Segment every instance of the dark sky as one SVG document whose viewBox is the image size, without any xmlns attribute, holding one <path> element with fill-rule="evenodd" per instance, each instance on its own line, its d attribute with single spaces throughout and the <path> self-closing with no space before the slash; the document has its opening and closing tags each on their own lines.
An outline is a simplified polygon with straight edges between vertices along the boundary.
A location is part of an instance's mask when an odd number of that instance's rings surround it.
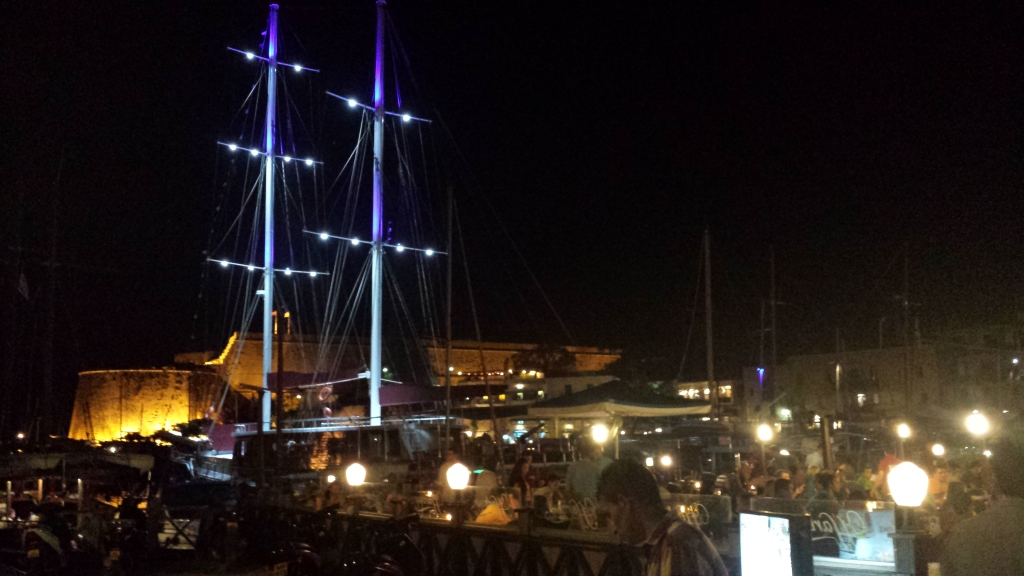
<svg viewBox="0 0 1024 576">
<path fill-rule="evenodd" d="M 491 218 L 483 198 L 491 203 L 577 343 L 648 349 L 679 359 L 690 324 L 702 230 L 711 227 L 717 352 L 726 373 L 756 362 L 761 302 L 769 296 L 768 246 L 775 245 L 780 306 L 779 346 L 782 354 L 834 349 L 836 327 L 849 348 L 875 345 L 879 317 L 897 317 L 907 247 L 911 299 L 926 336 L 948 326 L 1012 321 L 1022 308 L 1022 121 L 1024 14 L 1019 6 L 941 6 L 890 2 L 678 3 L 393 2 L 388 7 L 409 63 L 400 79 L 407 102 L 443 119 L 474 177 L 459 189 L 467 232 L 485 340 L 567 341 L 506 240 L 489 227 L 490 241 L 468 236 Z M 39 378 L 51 244 L 55 239 L 58 384 L 69 395 L 79 369 L 165 365 L 176 351 L 207 348 L 196 319 L 221 153 L 214 143 L 232 123 L 253 78 L 225 46 L 254 47 L 266 22 L 267 5 L 251 2 L 5 2 L 0 9 L 3 140 L 3 359 L 9 387 Z M 321 90 L 369 94 L 372 71 L 373 2 L 282 3 L 283 52 L 323 71 L 305 86 L 322 101 Z M 340 158 L 353 134 L 318 134 L 314 144 Z M 703 328 L 698 324 L 687 373 L 702 378 Z M 514 288 L 494 268 L 497 260 L 522 284 Z M 31 292 L 27 302 L 15 293 L 22 272 Z M 473 336 L 464 318 L 455 322 L 462 336 Z M 343 114 L 320 106 L 317 115 Z"/>
</svg>

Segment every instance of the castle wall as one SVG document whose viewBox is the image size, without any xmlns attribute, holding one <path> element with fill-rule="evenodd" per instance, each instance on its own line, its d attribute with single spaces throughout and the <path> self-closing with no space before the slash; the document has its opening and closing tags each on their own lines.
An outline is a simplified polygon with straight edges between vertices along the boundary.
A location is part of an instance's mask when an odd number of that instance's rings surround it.
<svg viewBox="0 0 1024 576">
<path fill-rule="evenodd" d="M 153 369 L 149 370 L 119 370 L 80 372 L 69 437 L 100 442 L 116 439 L 133 432 L 149 435 L 161 429 L 169 429 L 175 424 L 203 417 L 210 407 L 221 388 L 221 379 L 214 371 Z"/>
</svg>

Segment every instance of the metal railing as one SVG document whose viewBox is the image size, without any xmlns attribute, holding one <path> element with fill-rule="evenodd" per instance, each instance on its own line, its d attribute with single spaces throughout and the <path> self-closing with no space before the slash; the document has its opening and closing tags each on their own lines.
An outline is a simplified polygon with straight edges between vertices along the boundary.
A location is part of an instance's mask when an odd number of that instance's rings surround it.
<svg viewBox="0 0 1024 576">
<path fill-rule="evenodd" d="M 299 418 L 283 420 L 280 426 L 281 431 L 304 432 L 313 432 L 344 431 L 370 427 L 379 428 L 396 428 L 411 423 L 423 423 L 436 424 L 444 422 L 445 417 L 439 416 L 414 415 L 402 418 L 380 418 L 378 424 L 373 423 L 370 417 L 346 416 L 340 416 L 309 418 Z M 253 422 L 235 424 L 235 436 L 242 436 L 255 435 L 258 431 L 258 423 Z"/>
<path fill-rule="evenodd" d="M 469 523 L 461 525 L 441 520 L 422 519 L 410 528 L 410 536 L 422 555 L 424 562 L 423 576 L 468 576 L 476 574 L 489 574 L 515 576 L 541 574 L 559 576 L 639 576 L 643 570 L 636 548 L 620 544 L 612 534 L 531 527 L 528 521 L 525 526 L 503 527 Z M 390 517 L 374 514 L 345 517 L 345 541 L 351 545 L 359 545 L 364 535 L 374 533 L 366 528 L 383 526 Z"/>
</svg>

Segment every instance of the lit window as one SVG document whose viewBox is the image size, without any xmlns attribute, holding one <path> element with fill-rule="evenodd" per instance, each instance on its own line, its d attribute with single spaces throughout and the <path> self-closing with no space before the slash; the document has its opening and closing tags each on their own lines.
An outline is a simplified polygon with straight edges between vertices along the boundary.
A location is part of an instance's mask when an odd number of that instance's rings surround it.
<svg viewBox="0 0 1024 576">
<path fill-rule="evenodd" d="M 858 407 L 863 407 L 866 403 L 866 394 L 859 393 L 858 395 L 857 393 L 857 403 Z"/>
</svg>

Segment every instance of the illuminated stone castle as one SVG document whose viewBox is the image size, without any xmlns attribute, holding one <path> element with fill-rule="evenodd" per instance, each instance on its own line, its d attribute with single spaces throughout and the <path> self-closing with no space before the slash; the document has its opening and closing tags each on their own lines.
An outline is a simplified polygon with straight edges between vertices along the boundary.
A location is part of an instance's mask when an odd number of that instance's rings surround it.
<svg viewBox="0 0 1024 576">
<path fill-rule="evenodd" d="M 260 387 L 262 380 L 262 356 L 261 335 L 254 333 L 240 335 L 236 333 L 230 337 L 223 351 L 178 354 L 175 358 L 177 369 L 87 371 L 80 373 L 69 437 L 100 442 L 121 438 L 130 433 L 149 434 L 194 419 L 210 416 L 224 391 L 225 382 L 238 394 L 255 397 L 252 387 Z M 478 383 L 485 371 L 495 380 L 524 377 L 540 379 L 546 377 L 538 367 L 519 373 L 524 357 L 540 348 L 533 344 L 453 341 L 450 368 L 453 384 Z M 352 346 L 342 349 L 340 345 L 324 348 L 312 337 L 288 333 L 279 346 L 283 350 L 285 370 L 289 373 L 313 374 L 322 358 L 339 359 L 339 365 L 346 368 L 361 367 L 359 348 Z M 558 349 L 567 363 L 561 367 L 565 375 L 582 375 L 598 373 L 619 357 L 619 350 L 572 346 Z M 424 343 L 437 382 L 443 382 L 446 349 L 443 344 Z M 279 344 L 274 343 L 272 365 L 277 367 Z"/>
</svg>

